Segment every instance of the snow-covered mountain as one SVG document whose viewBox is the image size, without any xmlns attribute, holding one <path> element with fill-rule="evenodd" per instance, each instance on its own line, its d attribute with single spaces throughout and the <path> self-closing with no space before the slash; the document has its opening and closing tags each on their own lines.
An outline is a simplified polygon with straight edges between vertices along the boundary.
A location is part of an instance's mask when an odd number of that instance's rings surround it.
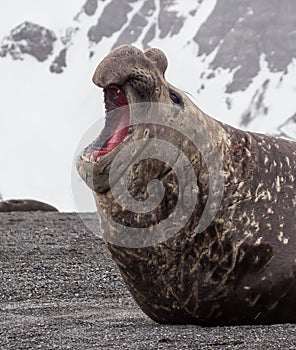
<svg viewBox="0 0 296 350">
<path fill-rule="evenodd" d="M 159 47 L 167 54 L 169 61 L 167 80 L 191 94 L 199 107 L 215 118 L 241 128 L 296 139 L 296 2 L 292 0 L 230 0 L 226 2 L 222 0 L 78 0 L 67 2 L 50 1 L 36 9 L 36 0 L 22 0 L 23 9 L 15 0 L 1 13 L 5 19 L 0 26 L 0 34 L 4 36 L 0 45 L 1 107 L 1 132 L 1 155 L 0 192 L 5 197 L 32 197 L 50 202 L 62 210 L 76 210 L 71 198 L 70 177 L 75 150 L 82 135 L 103 113 L 101 92 L 91 82 L 93 71 L 100 60 L 113 48 L 124 43 L 133 44 L 140 48 Z M 90 209 L 82 205 L 77 209 L 84 210 Z M 74 183 L 81 181 L 74 176 Z"/>
</svg>

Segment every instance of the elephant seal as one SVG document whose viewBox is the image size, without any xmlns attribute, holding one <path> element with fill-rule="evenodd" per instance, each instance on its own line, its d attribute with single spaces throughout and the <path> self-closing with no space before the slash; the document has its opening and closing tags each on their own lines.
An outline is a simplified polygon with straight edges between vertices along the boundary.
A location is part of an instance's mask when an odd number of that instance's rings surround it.
<svg viewBox="0 0 296 350">
<path fill-rule="evenodd" d="M 100 218 L 106 215 L 111 221 L 101 220 L 101 230 L 108 234 L 107 244 L 113 259 L 117 265 L 128 288 L 138 304 L 148 316 L 159 323 L 180 324 L 196 324 L 204 326 L 223 325 L 284 323 L 296 321 L 296 222 L 295 218 L 296 200 L 295 189 L 296 143 L 286 140 L 240 130 L 224 124 L 206 115 L 184 93 L 167 82 L 163 76 L 167 67 L 167 58 L 159 49 L 150 49 L 144 52 L 132 46 L 124 45 L 113 50 L 98 66 L 93 77 L 93 82 L 104 90 L 106 112 L 115 111 L 111 117 L 106 116 L 106 125 L 98 139 L 87 147 L 77 162 L 77 168 L 81 176 L 93 191 L 97 203 Z M 148 185 L 150 180 L 161 180 L 165 195 L 159 206 L 149 212 L 134 212 L 119 204 L 112 193 L 109 179 L 112 163 L 121 152 L 123 165 L 132 162 L 135 155 L 145 151 L 145 146 L 135 147 L 131 153 L 123 154 L 122 150 L 131 146 L 140 140 L 150 141 L 156 138 L 160 138 L 180 149 L 187 157 L 196 175 L 195 192 L 197 199 L 195 207 L 187 222 L 171 237 L 149 246 L 133 247 L 127 234 L 124 244 L 116 244 L 112 237 L 124 235 L 130 227 L 140 230 L 148 227 L 152 235 L 162 220 L 173 215 L 180 194 L 177 176 L 165 160 L 146 158 L 134 164 L 127 178 L 127 191 L 139 202 L 144 202 L 152 195 Z M 202 232 L 195 231 L 205 208 L 210 191 L 210 176 L 204 155 L 208 148 L 207 143 L 203 155 L 186 136 L 175 129 L 149 122 L 149 118 L 154 115 L 145 106 L 142 113 L 147 122 L 133 123 L 132 108 L 145 102 L 166 104 L 173 113 L 165 116 L 171 121 L 178 120 L 189 121 L 188 132 L 203 127 L 214 143 L 222 163 L 223 187 L 222 199 L 211 222 Z M 113 232 L 111 219 L 120 225 L 121 231 Z M 119 170 L 115 182 L 120 182 L 122 177 Z"/>
<path fill-rule="evenodd" d="M 0 201 L 0 212 L 14 212 L 19 211 L 17 212 L 44 211 L 52 211 L 57 212 L 58 210 L 54 207 L 48 204 L 39 201 L 27 199 L 12 199 L 10 200 Z"/>
</svg>

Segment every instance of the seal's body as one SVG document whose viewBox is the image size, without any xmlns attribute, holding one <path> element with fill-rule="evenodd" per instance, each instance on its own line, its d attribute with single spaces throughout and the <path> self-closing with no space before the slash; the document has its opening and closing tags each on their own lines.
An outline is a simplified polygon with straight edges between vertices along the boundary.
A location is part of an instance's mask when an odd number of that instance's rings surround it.
<svg viewBox="0 0 296 350">
<path fill-rule="evenodd" d="M 178 181 L 169 167 L 158 160 L 148 159 L 134 166 L 130 175 L 128 188 L 131 194 L 140 201 L 147 199 L 147 183 L 152 179 L 161 179 L 165 190 L 165 197 L 158 209 L 149 214 L 134 213 L 117 204 L 111 192 L 108 177 L 112 160 L 123 147 L 144 138 L 148 139 L 160 135 L 167 141 L 179 147 L 189 160 L 197 177 L 197 203 L 188 221 L 175 235 L 153 246 L 148 246 L 129 248 L 127 243 L 119 245 L 109 240 L 108 247 L 132 295 L 146 314 L 156 321 L 162 323 L 189 323 L 203 325 L 258 324 L 296 321 L 296 222 L 295 217 L 296 203 L 294 169 L 296 165 L 296 143 L 290 141 L 238 130 L 212 119 L 199 110 L 186 95 L 166 82 L 164 75 L 167 64 L 164 54 L 153 48 L 144 53 L 131 46 L 122 46 L 111 52 L 98 67 L 94 76 L 94 82 L 105 89 L 105 101 L 107 110 L 123 107 L 131 108 L 132 104 L 151 101 L 180 107 L 179 117 L 189 118 L 192 126 L 197 122 L 207 129 L 221 157 L 224 185 L 223 198 L 211 223 L 200 233 L 196 229 L 209 195 L 209 168 L 202 155 L 192 143 L 173 130 L 147 124 L 129 128 L 131 116 L 121 112 L 117 117 L 128 121 L 117 123 L 117 128 L 108 126 L 108 119 L 103 133 L 109 133 L 109 141 L 102 142 L 101 136 L 88 148 L 77 164 L 81 176 L 94 191 L 101 216 L 102 211 L 122 225 L 141 228 L 150 226 L 151 230 L 165 217 L 172 215 L 178 196 Z M 104 220 L 102 231 L 113 231 Z M 123 163 L 130 161 L 127 156 Z"/>
</svg>

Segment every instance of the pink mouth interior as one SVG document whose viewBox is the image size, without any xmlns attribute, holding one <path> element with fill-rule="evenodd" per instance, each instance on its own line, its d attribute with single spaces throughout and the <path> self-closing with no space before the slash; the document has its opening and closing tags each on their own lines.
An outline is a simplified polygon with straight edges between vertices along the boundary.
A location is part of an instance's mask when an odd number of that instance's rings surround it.
<svg viewBox="0 0 296 350">
<path fill-rule="evenodd" d="M 112 86 L 105 90 L 105 102 L 107 111 L 111 111 L 118 108 L 118 117 L 114 127 L 111 131 L 109 138 L 101 149 L 85 155 L 89 159 L 93 154 L 93 156 L 97 162 L 100 157 L 110 152 L 122 142 L 128 134 L 130 120 L 129 111 L 129 107 L 121 108 L 120 107 L 128 106 L 128 102 L 126 97 L 122 90 L 115 86 Z"/>
</svg>

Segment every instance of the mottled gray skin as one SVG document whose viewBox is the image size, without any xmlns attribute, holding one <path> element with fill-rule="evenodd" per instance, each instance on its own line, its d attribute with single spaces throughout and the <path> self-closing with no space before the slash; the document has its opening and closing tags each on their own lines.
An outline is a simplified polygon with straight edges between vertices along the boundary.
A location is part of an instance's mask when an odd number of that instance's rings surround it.
<svg viewBox="0 0 296 350">
<path fill-rule="evenodd" d="M 295 212 L 296 204 L 294 171 L 296 164 L 296 143 L 263 135 L 238 130 L 210 118 L 191 102 L 185 94 L 168 83 L 164 77 L 167 61 L 163 53 L 153 48 L 144 53 L 131 46 L 122 46 L 110 53 L 99 65 L 94 75 L 93 82 L 103 88 L 111 84 L 122 86 L 130 104 L 143 101 L 154 101 L 173 105 L 169 95 L 169 88 L 173 88 L 182 96 L 184 117 L 194 118 L 206 127 L 214 140 L 223 160 L 224 176 L 224 193 L 221 205 L 212 223 L 203 233 L 194 232 L 205 205 L 208 194 L 207 167 L 198 150 L 184 138 L 175 132 L 151 126 L 150 135 L 160 134 L 173 144 L 178 145 L 189 158 L 196 173 L 200 192 L 195 210 L 185 227 L 170 239 L 153 247 L 127 248 L 108 243 L 108 247 L 128 288 L 143 311 L 154 320 L 161 323 L 212 325 L 296 322 L 296 263 L 296 232 Z M 132 137 L 124 142 L 96 163 L 79 160 L 77 166 L 81 176 L 93 189 L 100 208 L 118 222 L 135 227 L 145 227 L 156 223 L 173 211 L 177 196 L 178 188 L 174 174 L 158 161 L 150 160 L 140 163 L 130 175 L 129 191 L 138 199 L 147 199 L 146 184 L 153 178 L 161 179 L 166 189 L 166 199 L 162 206 L 149 215 L 140 216 L 127 211 L 116 204 L 108 186 L 108 170 L 113 158 L 125 144 L 146 137 L 145 129 L 141 125 L 134 128 Z M 102 225 L 103 232 L 110 229 L 107 225 Z M 94 184 L 87 180 L 93 175 Z"/>
</svg>

